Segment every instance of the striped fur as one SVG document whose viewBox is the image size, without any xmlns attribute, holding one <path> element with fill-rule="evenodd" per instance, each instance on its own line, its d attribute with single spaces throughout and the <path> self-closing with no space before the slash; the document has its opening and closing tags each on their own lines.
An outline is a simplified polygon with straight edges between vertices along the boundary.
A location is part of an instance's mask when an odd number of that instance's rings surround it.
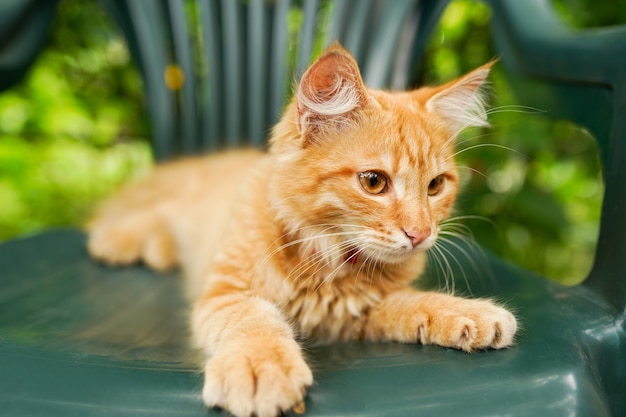
<svg viewBox="0 0 626 417">
<path fill-rule="evenodd" d="M 361 339 L 432 343 L 466 351 L 511 346 L 517 325 L 513 314 L 489 301 L 464 299 L 445 294 L 416 292 L 409 286 L 425 266 L 425 253 L 436 241 L 440 222 L 450 215 L 458 189 L 459 177 L 453 159 L 454 136 L 466 125 L 485 126 L 484 103 L 480 90 L 490 68 L 490 63 L 445 86 L 398 93 L 370 90 L 364 86 L 354 59 L 340 45 L 334 45 L 309 68 L 302 78 L 296 96 L 273 131 L 269 152 L 235 151 L 162 165 L 150 177 L 126 187 L 101 207 L 90 224 L 89 253 L 110 264 L 126 264 L 141 260 L 159 270 L 179 265 L 185 270 L 188 291 L 193 307 L 191 326 L 195 344 L 206 353 L 204 399 L 207 406 L 221 406 L 237 416 L 274 416 L 297 405 L 300 409 L 306 389 L 314 379 L 295 338 L 307 338 L 321 342 Z M 366 187 L 384 183 L 379 194 L 372 194 Z"/>
</svg>

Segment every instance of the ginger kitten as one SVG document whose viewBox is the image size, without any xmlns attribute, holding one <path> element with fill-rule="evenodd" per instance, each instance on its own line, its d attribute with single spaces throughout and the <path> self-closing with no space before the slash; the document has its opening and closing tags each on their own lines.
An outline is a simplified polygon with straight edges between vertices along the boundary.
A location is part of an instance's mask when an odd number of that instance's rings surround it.
<svg viewBox="0 0 626 417">
<path fill-rule="evenodd" d="M 517 327 L 515 316 L 487 300 L 471 300 L 438 293 L 417 291 L 409 285 L 424 270 L 427 250 L 436 242 L 440 222 L 450 215 L 460 182 L 453 157 L 455 136 L 465 127 L 487 125 L 480 88 L 488 74 L 491 63 L 443 86 L 395 93 L 366 89 L 356 63 L 347 51 L 336 43 L 318 58 L 303 75 L 296 95 L 272 133 L 269 152 L 237 151 L 163 164 L 144 180 L 129 185 L 102 206 L 90 224 L 89 253 L 109 264 L 127 264 L 141 260 L 159 271 L 179 265 L 184 269 L 193 306 L 191 324 L 194 342 L 206 355 L 203 398 L 206 405 L 223 407 L 236 416 L 275 416 L 301 403 L 313 377 L 295 337 L 305 337 L 324 342 L 360 339 L 435 344 L 469 351 L 511 346 Z"/>
</svg>

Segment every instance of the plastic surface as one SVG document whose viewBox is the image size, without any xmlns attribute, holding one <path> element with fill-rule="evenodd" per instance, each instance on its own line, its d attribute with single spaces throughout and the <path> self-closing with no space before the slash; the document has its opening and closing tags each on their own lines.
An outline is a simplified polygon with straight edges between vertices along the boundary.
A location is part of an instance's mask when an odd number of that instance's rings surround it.
<svg viewBox="0 0 626 417">
<path fill-rule="evenodd" d="M 84 254 L 85 237 L 80 231 L 60 230 L 0 245 L 0 269 L 4 278 L 0 281 L 0 407 L 5 415 L 16 417 L 35 415 L 58 416 L 207 415 L 200 398 L 202 378 L 196 366 L 197 354 L 186 347 L 184 310 L 179 277 L 172 275 L 159 276 L 141 267 L 113 269 L 94 264 Z M 518 311 L 524 328 L 515 347 L 507 350 L 469 354 L 432 346 L 356 343 L 307 348 L 307 354 L 315 372 L 316 383 L 309 391 L 306 416 L 462 416 L 497 415 L 533 416 L 611 416 L 607 395 L 597 375 L 615 367 L 624 357 L 624 333 L 600 297 L 583 287 L 566 288 L 492 260 L 479 261 L 480 272 L 470 265 L 463 265 L 475 296 L 496 296 Z M 425 287 L 436 287 L 436 277 L 422 282 Z"/>
</svg>

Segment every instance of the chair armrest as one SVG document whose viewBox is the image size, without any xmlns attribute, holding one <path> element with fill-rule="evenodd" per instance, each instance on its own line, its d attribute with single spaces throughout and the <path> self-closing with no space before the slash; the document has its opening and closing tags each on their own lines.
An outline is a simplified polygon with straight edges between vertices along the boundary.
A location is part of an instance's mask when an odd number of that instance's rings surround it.
<svg viewBox="0 0 626 417">
<path fill-rule="evenodd" d="M 605 192 L 602 210 L 602 217 L 594 266 L 585 284 L 595 289 L 621 314 L 626 306 L 626 195 L 626 165 L 623 160 L 626 153 L 626 45 L 626 26 L 574 30 L 561 22 L 547 0 L 486 0 L 493 10 L 492 27 L 495 41 L 518 94 L 526 104 L 539 107 L 553 117 L 568 119 L 589 129 L 599 144 L 605 184 Z"/>
<path fill-rule="evenodd" d="M 493 27 L 500 50 L 505 58 L 513 61 L 512 65 L 523 75 L 575 83 L 591 83 L 615 87 L 626 80 L 624 69 L 626 62 L 626 26 L 575 30 L 569 27 L 556 16 L 554 11 L 547 0 L 486 0 L 494 12 Z"/>
</svg>

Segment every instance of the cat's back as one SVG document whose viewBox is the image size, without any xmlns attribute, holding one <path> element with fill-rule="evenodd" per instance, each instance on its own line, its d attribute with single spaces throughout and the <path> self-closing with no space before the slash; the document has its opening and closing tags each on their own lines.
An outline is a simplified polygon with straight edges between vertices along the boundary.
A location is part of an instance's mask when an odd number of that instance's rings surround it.
<svg viewBox="0 0 626 417">
<path fill-rule="evenodd" d="M 158 165 L 149 175 L 129 183 L 99 206 L 87 225 L 89 232 L 88 248 L 91 255 L 109 264 L 127 264 L 143 261 L 155 269 L 168 269 L 186 262 L 190 256 L 205 259 L 207 254 L 197 254 L 198 249 L 213 250 L 231 213 L 235 201 L 245 180 L 266 157 L 263 152 L 256 150 L 241 150 L 225 152 L 203 157 L 184 158 Z"/>
<path fill-rule="evenodd" d="M 238 191 L 240 185 L 247 174 L 266 154 L 258 150 L 249 149 L 223 152 L 202 156 L 181 158 L 158 165 L 146 176 L 127 184 L 110 199 L 100 206 L 94 219 L 122 215 L 134 209 L 147 209 L 148 207 L 166 213 L 172 210 L 179 212 L 187 206 L 196 206 L 209 199 L 218 205 L 222 202 L 226 203 L 232 200 Z"/>
<path fill-rule="evenodd" d="M 180 263 L 186 270 L 186 274 L 191 288 L 198 288 L 196 281 L 202 278 L 220 245 L 224 232 L 233 219 L 235 208 L 241 196 L 249 193 L 246 187 L 249 178 L 267 163 L 268 155 L 260 150 L 248 149 L 223 152 L 201 157 L 186 158 L 159 166 L 152 177 L 155 189 L 162 188 L 162 194 L 159 198 L 164 207 L 168 224 L 175 236 L 179 252 Z"/>
<path fill-rule="evenodd" d="M 170 186 L 176 189 L 184 189 L 188 191 L 199 190 L 205 192 L 220 188 L 231 189 L 233 185 L 239 184 L 241 179 L 246 176 L 246 172 L 255 166 L 257 162 L 267 156 L 264 152 L 254 149 L 226 151 L 203 156 L 187 157 L 165 163 L 157 167 L 149 180 L 155 182 L 151 184 L 158 187 L 165 186 Z"/>
<path fill-rule="evenodd" d="M 258 150 L 248 149 L 223 152 L 206 156 L 186 158 L 165 164 L 157 168 L 152 176 L 150 188 L 162 190 L 158 199 L 165 204 L 176 206 L 171 209 L 169 215 L 181 222 L 180 226 L 184 226 L 184 218 L 196 219 L 194 224 L 185 225 L 192 229 L 219 230 L 224 224 L 226 219 L 232 212 L 233 205 L 242 191 L 247 179 L 268 155 Z M 197 223 L 197 219 L 202 219 L 202 227 Z"/>
</svg>

